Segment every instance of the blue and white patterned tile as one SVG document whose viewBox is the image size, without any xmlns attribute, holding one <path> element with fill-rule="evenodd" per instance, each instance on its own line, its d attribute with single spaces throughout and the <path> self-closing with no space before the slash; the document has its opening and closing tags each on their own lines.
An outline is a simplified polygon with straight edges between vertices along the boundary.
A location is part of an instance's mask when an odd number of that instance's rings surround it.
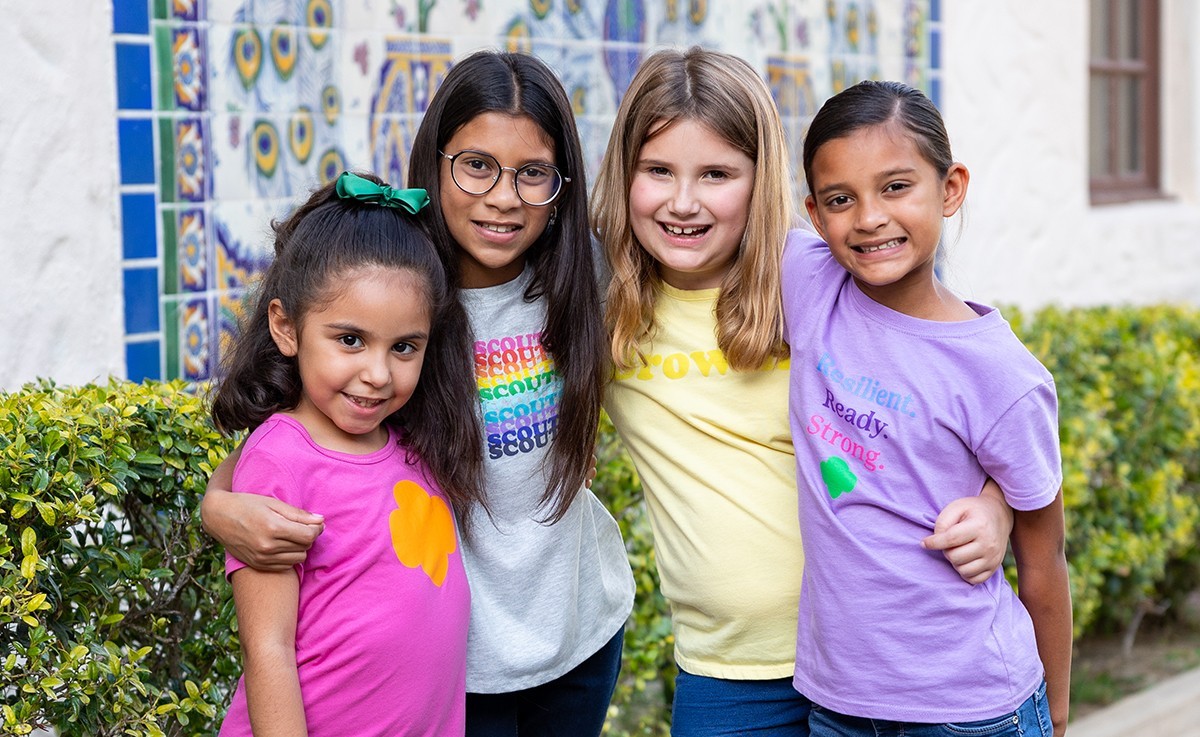
<svg viewBox="0 0 1200 737">
<path fill-rule="evenodd" d="M 210 149 L 213 160 L 212 169 L 212 195 L 215 200 L 243 200 L 252 196 L 251 184 L 253 167 L 248 155 L 250 122 L 254 117 L 239 113 L 215 113 L 210 118 Z"/>
</svg>

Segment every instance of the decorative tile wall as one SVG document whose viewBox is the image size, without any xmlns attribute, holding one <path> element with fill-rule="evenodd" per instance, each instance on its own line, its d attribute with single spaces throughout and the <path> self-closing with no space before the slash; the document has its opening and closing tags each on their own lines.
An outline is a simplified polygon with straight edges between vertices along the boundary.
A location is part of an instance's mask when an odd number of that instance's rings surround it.
<svg viewBox="0 0 1200 737">
<path fill-rule="evenodd" d="M 268 262 L 270 220 L 285 214 L 297 199 L 347 168 L 373 169 L 393 183 L 405 180 L 409 146 L 429 99 L 456 58 L 478 47 L 499 47 L 536 53 L 557 71 L 573 103 L 592 175 L 601 159 L 617 104 L 641 58 L 656 46 L 701 44 L 741 55 L 760 70 L 773 93 L 789 134 L 795 172 L 804 129 L 822 100 L 860 79 L 899 75 L 940 102 L 941 0 L 323 0 L 113 0 L 124 280 L 127 375 L 132 380 L 183 377 L 192 381 L 210 378 L 237 323 L 245 290 Z"/>
</svg>

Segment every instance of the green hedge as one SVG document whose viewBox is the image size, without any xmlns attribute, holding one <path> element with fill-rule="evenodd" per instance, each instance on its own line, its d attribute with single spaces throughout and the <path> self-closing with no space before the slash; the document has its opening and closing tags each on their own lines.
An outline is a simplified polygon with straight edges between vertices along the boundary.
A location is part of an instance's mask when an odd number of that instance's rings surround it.
<svg viewBox="0 0 1200 737">
<path fill-rule="evenodd" d="M 1200 311 L 1193 308 L 1159 306 L 1146 308 L 1044 309 L 1026 319 L 1010 310 L 1015 331 L 1055 377 L 1060 401 L 1060 436 L 1063 455 L 1064 493 L 1076 634 L 1097 630 L 1110 631 L 1125 626 L 1146 603 L 1178 600 L 1199 569 L 1200 481 Z M 1177 588 L 1166 587 L 1168 564 L 1185 573 L 1169 579 Z"/>
<path fill-rule="evenodd" d="M 55 726 L 65 735 L 209 735 L 219 720 L 239 670 L 234 620 L 220 552 L 200 530 L 194 511 L 207 477 L 232 444 L 212 430 L 203 402 L 181 383 L 113 383 L 65 388 L 43 382 L 0 397 L 0 733 L 26 734 L 36 727 Z M 1006 309 L 1023 340 L 1057 377 L 1060 398 L 1070 565 L 1077 634 L 1120 627 L 1131 621 L 1142 605 L 1181 597 L 1198 579 L 1197 527 L 1200 523 L 1200 312 L 1184 307 L 1048 310 L 1026 315 Z M 627 632 L 623 676 L 610 711 L 609 735 L 665 735 L 674 671 L 668 612 L 658 591 L 654 554 L 637 475 L 609 426 L 604 425 L 595 490 L 613 510 L 624 533 L 639 590 L 635 611 Z"/>
<path fill-rule="evenodd" d="M 35 727 L 56 726 L 62 735 L 148 735 L 209 733 L 223 711 L 227 691 L 240 671 L 238 644 L 231 630 L 234 616 L 219 549 L 203 534 L 193 513 L 208 476 L 230 446 L 211 426 L 203 403 L 181 383 L 136 385 L 114 381 L 105 386 L 59 387 L 45 383 L 0 396 L 0 653 L 5 653 L 0 680 L 0 734 L 27 734 Z"/>
</svg>

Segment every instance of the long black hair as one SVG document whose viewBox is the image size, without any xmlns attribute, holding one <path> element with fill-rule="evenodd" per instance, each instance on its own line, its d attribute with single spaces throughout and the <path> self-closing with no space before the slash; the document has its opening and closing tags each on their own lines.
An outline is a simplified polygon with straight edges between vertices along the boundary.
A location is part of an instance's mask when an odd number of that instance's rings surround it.
<svg viewBox="0 0 1200 737">
<path fill-rule="evenodd" d="M 483 113 L 494 112 L 530 118 L 553 142 L 557 165 L 569 179 L 552 205 L 557 211 L 557 223 L 547 228 L 525 254 L 535 273 L 525 299 L 545 298 L 548 309 L 542 336 L 543 346 L 553 358 L 562 386 L 558 402 L 558 421 L 547 464 L 548 485 L 541 501 L 551 509 L 547 521 L 559 521 L 574 500 L 592 465 L 603 387 L 605 344 L 587 215 L 585 164 L 571 106 L 560 82 L 545 64 L 529 54 L 484 50 L 473 54 L 454 64 L 434 96 L 414 140 L 410 159 L 409 186 L 427 188 L 434 203 L 441 203 L 440 151 L 459 129 Z M 458 284 L 460 248 L 451 235 L 440 207 L 434 206 L 426 223 L 454 284 Z"/>
<path fill-rule="evenodd" d="M 477 400 L 472 363 L 460 348 L 468 339 L 468 327 L 455 302 L 443 265 L 430 240 L 412 216 L 398 210 L 339 197 L 332 182 L 317 190 L 283 221 L 273 221 L 275 257 L 256 289 L 253 305 L 226 360 L 212 404 L 212 417 L 219 430 L 228 433 L 255 428 L 275 412 L 294 409 L 301 399 L 302 387 L 297 358 L 281 354 L 269 330 L 268 307 L 277 298 L 291 322 L 299 327 L 308 314 L 336 295 L 338 278 L 364 265 L 400 269 L 414 273 L 430 308 L 431 332 L 419 380 L 410 400 L 387 420 L 402 429 L 403 446 L 424 462 L 464 523 L 471 505 L 482 502 L 482 455 L 479 420 L 472 408 Z M 359 176 L 381 184 L 377 177 L 364 173 Z"/>
</svg>

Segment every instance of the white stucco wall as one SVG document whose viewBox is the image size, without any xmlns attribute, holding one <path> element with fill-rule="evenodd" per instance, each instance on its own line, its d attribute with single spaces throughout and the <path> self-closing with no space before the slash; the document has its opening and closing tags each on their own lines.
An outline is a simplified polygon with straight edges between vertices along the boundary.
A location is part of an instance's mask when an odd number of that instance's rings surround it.
<svg viewBox="0 0 1200 737">
<path fill-rule="evenodd" d="M 1098 206 L 1089 204 L 1087 180 L 1088 3 L 1040 2 L 1035 12 L 1022 3 L 946 2 L 944 110 L 955 154 L 971 171 L 967 216 L 960 241 L 952 246 L 948 276 L 959 293 L 988 302 L 1009 302 L 1030 306 L 1051 302 L 1071 305 L 1173 301 L 1200 303 L 1200 212 L 1197 197 L 1200 78 L 1195 39 L 1200 38 L 1200 9 L 1193 0 L 1164 1 L 1164 183 L 1168 198 L 1160 201 Z"/>
<path fill-rule="evenodd" d="M 1111 302 L 1200 301 L 1200 50 L 1200 5 L 1192 0 L 1164 0 L 1164 173 L 1168 199 L 1127 205 L 1090 206 L 1087 189 L 1087 2 L 1041 3 L 1035 13 L 1022 3 L 943 2 L 943 104 L 956 155 L 973 172 L 963 236 L 952 247 L 949 279 L 963 295 L 989 302 L 1088 304 Z M 111 6 L 92 3 L 12 3 L 0 28 L 0 331 L 0 389 L 10 389 L 41 375 L 72 384 L 124 374 L 121 256 Z M 814 72 L 826 69 L 816 58 Z"/>
<path fill-rule="evenodd" d="M 63 384 L 80 383 L 124 372 L 123 327 L 118 219 L 119 212 L 111 6 L 104 2 L 78 3 L 6 3 L 4 23 L 0 23 L 0 249 L 0 389 L 11 389 L 37 377 L 51 377 Z"/>
</svg>

